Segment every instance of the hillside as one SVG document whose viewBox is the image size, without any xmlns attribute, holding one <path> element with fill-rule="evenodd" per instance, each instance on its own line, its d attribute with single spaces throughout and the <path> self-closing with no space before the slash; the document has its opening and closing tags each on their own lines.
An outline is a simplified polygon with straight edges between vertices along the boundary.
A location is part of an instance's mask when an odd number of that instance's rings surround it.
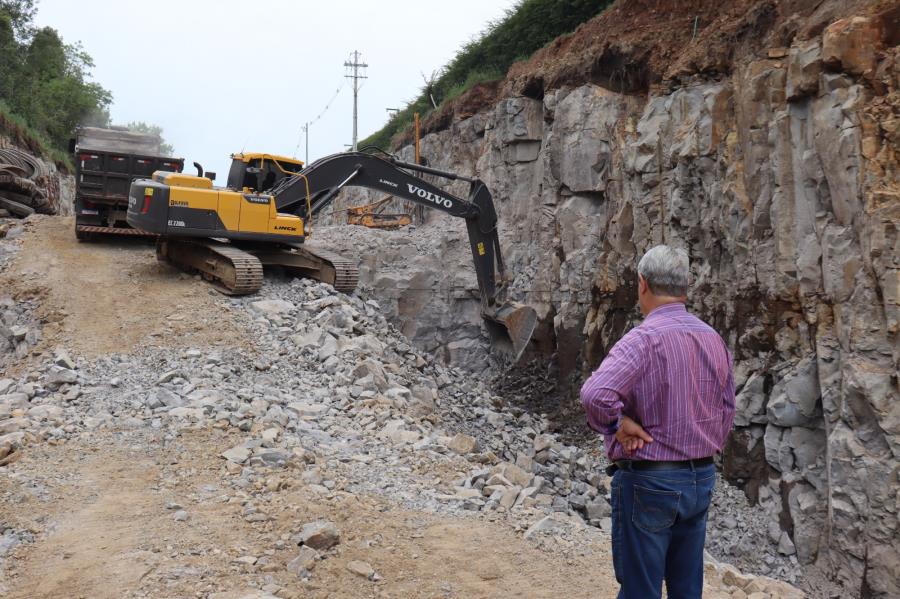
<svg viewBox="0 0 900 599">
<path fill-rule="evenodd" d="M 372 145 L 383 148 L 390 148 L 397 134 L 412 126 L 416 112 L 424 117 L 447 104 L 474 87 L 495 85 L 504 75 L 515 61 L 527 57 L 562 34 L 568 33 L 606 8 L 612 0 L 521 0 L 507 10 L 505 16 L 492 23 L 478 36 L 463 46 L 451 61 L 426 79 L 421 94 L 392 116 L 385 126 L 362 141 L 361 147 Z"/>
</svg>

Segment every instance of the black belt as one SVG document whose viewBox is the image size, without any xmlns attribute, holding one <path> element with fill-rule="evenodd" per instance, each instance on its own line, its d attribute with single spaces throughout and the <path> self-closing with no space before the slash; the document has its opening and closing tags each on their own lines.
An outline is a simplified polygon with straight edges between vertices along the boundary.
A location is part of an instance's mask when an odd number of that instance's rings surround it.
<svg viewBox="0 0 900 599">
<path fill-rule="evenodd" d="M 679 469 L 688 469 L 711 465 L 714 461 L 713 457 L 695 459 L 679 461 L 662 461 L 640 460 L 617 460 L 605 470 L 610 477 L 617 470 L 649 471 Z"/>
</svg>

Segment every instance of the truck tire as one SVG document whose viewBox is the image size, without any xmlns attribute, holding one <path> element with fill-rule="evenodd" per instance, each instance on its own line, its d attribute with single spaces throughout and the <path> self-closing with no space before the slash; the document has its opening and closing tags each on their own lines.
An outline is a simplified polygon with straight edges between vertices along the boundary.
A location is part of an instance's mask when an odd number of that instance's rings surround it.
<svg viewBox="0 0 900 599">
<path fill-rule="evenodd" d="M 76 239 L 80 242 L 88 242 L 93 240 L 93 234 L 84 231 L 80 231 L 76 227 L 75 234 Z"/>
</svg>

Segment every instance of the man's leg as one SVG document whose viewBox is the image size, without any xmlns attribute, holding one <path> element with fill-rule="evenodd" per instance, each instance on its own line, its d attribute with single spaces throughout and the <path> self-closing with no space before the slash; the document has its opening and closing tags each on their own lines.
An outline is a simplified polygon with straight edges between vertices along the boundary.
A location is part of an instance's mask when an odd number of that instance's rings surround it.
<svg viewBox="0 0 900 599">
<path fill-rule="evenodd" d="M 671 530 L 672 535 L 666 559 L 665 572 L 666 585 L 669 599 L 700 599 L 702 595 L 704 566 L 703 557 L 708 509 L 715 481 L 715 471 L 713 465 L 694 472 L 695 477 L 689 486 L 685 484 L 682 504 L 678 520 Z"/>
<path fill-rule="evenodd" d="M 637 473 L 620 470 L 615 473 L 612 484 L 613 554 L 616 577 L 621 586 L 618 599 L 650 599 L 661 596 L 661 589 L 665 568 L 665 560 L 670 537 L 670 529 L 676 518 L 680 494 L 668 481 L 656 479 L 645 472 Z"/>
</svg>

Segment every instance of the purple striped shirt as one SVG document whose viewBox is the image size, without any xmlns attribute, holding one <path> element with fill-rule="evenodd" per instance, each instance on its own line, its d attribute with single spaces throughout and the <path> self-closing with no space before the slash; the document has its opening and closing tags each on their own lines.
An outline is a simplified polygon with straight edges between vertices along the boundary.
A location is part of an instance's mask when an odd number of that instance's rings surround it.
<svg viewBox="0 0 900 599">
<path fill-rule="evenodd" d="M 735 393 L 731 357 L 723 340 L 713 328 L 687 312 L 683 303 L 669 303 L 653 309 L 640 326 L 634 328 L 618 341 L 599 367 L 581 388 L 581 399 L 590 426 L 604 435 L 609 459 L 680 460 L 708 457 L 721 450 L 732 427 L 735 410 Z M 615 427 L 623 414 L 642 425 L 654 441 L 628 455 L 614 437 Z"/>
</svg>

